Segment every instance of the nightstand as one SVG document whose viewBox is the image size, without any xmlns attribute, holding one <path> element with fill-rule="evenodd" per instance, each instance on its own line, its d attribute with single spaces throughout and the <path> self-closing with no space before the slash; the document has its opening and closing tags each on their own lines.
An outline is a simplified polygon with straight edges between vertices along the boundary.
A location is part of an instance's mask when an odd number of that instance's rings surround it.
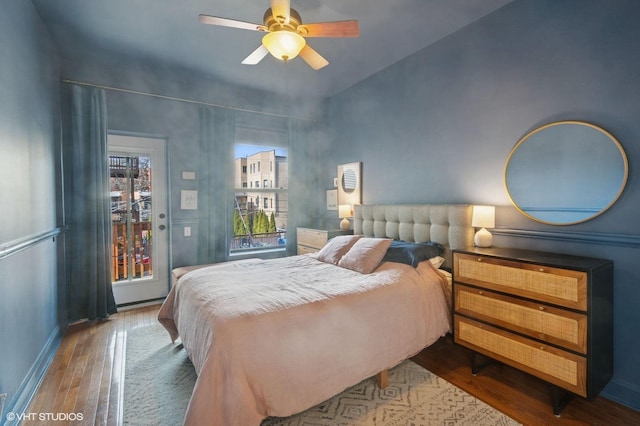
<svg viewBox="0 0 640 426">
<path fill-rule="evenodd" d="M 296 230 L 297 232 L 297 254 L 313 253 L 322 249 L 329 239 L 339 235 L 352 235 L 354 230 L 325 230 L 319 229 L 298 227 Z"/>
<path fill-rule="evenodd" d="M 454 250 L 453 258 L 454 342 L 473 350 L 472 371 L 475 375 L 481 367 L 477 363 L 476 352 L 526 372 L 554 385 L 553 400 L 554 413 L 558 416 L 573 394 L 592 399 L 600 392 L 613 375 L 613 263 L 608 260 L 525 250 L 498 248 L 471 248 L 467 250 Z M 561 399 L 560 390 L 569 391 Z"/>
</svg>

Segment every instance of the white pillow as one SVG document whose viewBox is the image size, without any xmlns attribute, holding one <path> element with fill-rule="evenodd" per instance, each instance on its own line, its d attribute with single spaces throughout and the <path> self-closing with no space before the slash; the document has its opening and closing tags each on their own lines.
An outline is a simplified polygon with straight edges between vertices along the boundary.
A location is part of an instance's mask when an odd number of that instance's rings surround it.
<svg viewBox="0 0 640 426">
<path fill-rule="evenodd" d="M 368 274 L 374 271 L 380 263 L 385 255 L 392 241 L 391 239 L 381 238 L 370 238 L 362 237 L 342 256 L 337 265 L 352 270 L 365 274 Z"/>
<path fill-rule="evenodd" d="M 341 236 L 337 236 L 329 240 L 325 246 L 319 251 L 316 257 L 319 260 L 326 263 L 337 264 L 343 256 L 361 237 L 361 235 L 345 235 Z"/>
<path fill-rule="evenodd" d="M 444 258 L 440 256 L 436 256 L 434 257 L 429 259 L 429 260 L 434 267 L 434 268 L 439 269 L 445 261 L 445 258 Z"/>
</svg>

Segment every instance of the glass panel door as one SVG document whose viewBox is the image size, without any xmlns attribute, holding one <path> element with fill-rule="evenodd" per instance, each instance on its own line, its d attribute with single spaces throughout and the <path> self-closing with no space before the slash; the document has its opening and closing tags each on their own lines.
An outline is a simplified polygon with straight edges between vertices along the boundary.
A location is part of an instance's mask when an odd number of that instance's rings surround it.
<svg viewBox="0 0 640 426">
<path fill-rule="evenodd" d="M 169 287 L 168 235 L 168 216 L 166 158 L 166 140 L 162 139 L 109 134 L 109 154 L 112 232 L 111 253 L 111 272 L 115 301 L 119 305 L 159 299 L 167 295 Z"/>
<path fill-rule="evenodd" d="M 153 210 L 151 175 L 152 164 L 150 156 L 140 155 L 111 154 L 109 158 L 110 174 L 112 232 L 112 282 L 131 280 L 137 278 L 153 278 L 153 242 L 151 226 L 151 221 Z"/>
</svg>

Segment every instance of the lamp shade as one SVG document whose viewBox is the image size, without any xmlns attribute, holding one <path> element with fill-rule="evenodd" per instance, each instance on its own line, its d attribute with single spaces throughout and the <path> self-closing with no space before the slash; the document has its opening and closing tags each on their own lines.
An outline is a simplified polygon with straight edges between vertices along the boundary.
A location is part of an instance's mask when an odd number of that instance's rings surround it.
<svg viewBox="0 0 640 426">
<path fill-rule="evenodd" d="M 280 30 L 278 31 L 270 32 L 265 35 L 262 40 L 262 43 L 273 56 L 279 60 L 286 61 L 295 58 L 306 45 L 306 40 L 300 35 L 294 32 L 285 30 Z"/>
<path fill-rule="evenodd" d="M 479 247 L 491 247 L 493 238 L 492 234 L 484 228 L 495 228 L 495 206 L 473 206 L 472 227 L 481 228 L 474 236 L 474 244 Z"/>
<path fill-rule="evenodd" d="M 340 218 L 345 218 L 352 217 L 352 212 L 351 214 L 352 206 L 350 205 L 339 205 L 338 210 L 338 214 Z"/>
<path fill-rule="evenodd" d="M 473 206 L 472 227 L 487 228 L 495 228 L 495 206 Z"/>
</svg>

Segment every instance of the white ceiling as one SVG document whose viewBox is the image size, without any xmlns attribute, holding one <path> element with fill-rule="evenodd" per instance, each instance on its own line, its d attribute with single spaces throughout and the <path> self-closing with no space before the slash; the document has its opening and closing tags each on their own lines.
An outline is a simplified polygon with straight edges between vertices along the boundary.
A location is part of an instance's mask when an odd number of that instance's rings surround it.
<svg viewBox="0 0 640 426">
<path fill-rule="evenodd" d="M 359 21 L 361 36 L 357 38 L 311 38 L 308 43 L 331 63 L 326 67 L 315 72 L 298 57 L 286 64 L 268 56 L 257 65 L 242 65 L 241 61 L 261 44 L 261 32 L 199 24 L 198 14 L 205 14 L 261 24 L 264 12 L 269 6 L 269 0 L 31 0 L 63 56 L 70 58 L 83 58 L 104 50 L 135 56 L 154 63 L 178 66 L 214 76 L 229 83 L 269 91 L 294 93 L 322 97 L 333 95 L 496 10 L 513 0 L 292 0 L 291 4 L 301 15 L 304 23 L 355 19 Z"/>
</svg>

